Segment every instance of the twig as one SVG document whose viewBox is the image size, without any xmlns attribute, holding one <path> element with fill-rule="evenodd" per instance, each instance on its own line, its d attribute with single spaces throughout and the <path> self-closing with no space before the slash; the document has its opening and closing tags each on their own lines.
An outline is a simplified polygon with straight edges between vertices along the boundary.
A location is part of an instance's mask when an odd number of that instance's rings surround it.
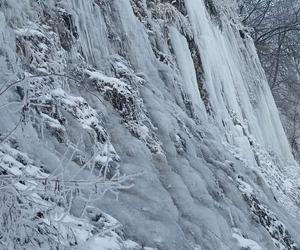
<svg viewBox="0 0 300 250">
<path fill-rule="evenodd" d="M 6 141 L 17 129 L 20 125 L 22 121 L 22 117 L 21 116 L 19 120 L 13 129 L 2 139 L 0 139 L 0 143 L 2 143 Z"/>
</svg>

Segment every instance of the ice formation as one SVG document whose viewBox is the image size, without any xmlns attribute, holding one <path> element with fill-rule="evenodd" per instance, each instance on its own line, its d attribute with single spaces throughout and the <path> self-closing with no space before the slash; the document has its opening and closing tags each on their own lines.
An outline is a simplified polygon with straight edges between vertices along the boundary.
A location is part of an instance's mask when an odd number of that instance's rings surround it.
<svg viewBox="0 0 300 250">
<path fill-rule="evenodd" d="M 279 115 L 251 39 L 239 23 L 227 15 L 222 15 L 212 0 L 51 0 L 47 1 L 27 0 L 0 0 L 0 116 L 0 164 L 3 191 L 9 188 L 9 192 L 1 194 L 1 199 L 19 202 L 12 190 L 23 193 L 28 204 L 23 220 L 28 216 L 34 218 L 29 225 L 40 232 L 17 227 L 14 232 L 20 232 L 20 239 L 7 231 L 1 218 L 0 249 L 54 249 L 58 246 L 64 249 L 132 249 L 193 250 L 200 249 L 300 249 L 299 200 L 299 167 L 294 160 L 280 121 Z M 77 190 L 73 183 L 86 185 L 70 203 L 64 204 L 50 190 L 59 191 L 58 179 L 63 177 L 63 188 Z M 2 205 L 2 215 L 8 214 L 9 208 Z M 55 205 L 60 204 L 54 209 L 44 209 Z M 65 191 L 67 201 L 71 194 Z"/>
</svg>

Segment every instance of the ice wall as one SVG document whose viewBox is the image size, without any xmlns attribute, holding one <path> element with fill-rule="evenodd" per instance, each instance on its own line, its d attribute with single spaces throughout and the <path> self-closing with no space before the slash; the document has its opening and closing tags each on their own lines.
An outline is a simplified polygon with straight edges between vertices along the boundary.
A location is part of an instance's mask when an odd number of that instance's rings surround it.
<svg viewBox="0 0 300 250">
<path fill-rule="evenodd" d="M 40 83 L 29 82 L 29 88 L 38 100 L 52 103 L 59 111 L 54 115 L 46 110 L 39 110 L 23 129 L 17 129 L 12 136 L 20 149 L 42 164 L 49 172 L 53 171 L 71 144 L 77 144 L 81 151 L 89 155 L 96 144 L 101 157 L 108 157 L 113 169 L 117 164 L 123 174 L 138 174 L 134 180 L 134 187 L 121 192 L 118 199 L 109 194 L 93 204 L 119 220 L 124 226 L 124 237 L 135 240 L 141 245 L 165 250 L 206 249 L 239 249 L 243 247 L 253 249 L 298 249 L 300 230 L 298 221 L 299 177 L 299 168 L 294 161 L 271 94 L 252 41 L 240 25 L 225 17 L 207 12 L 207 1 L 200 0 L 170 1 L 122 0 L 76 0 L 40 2 L 7 0 L 0 2 L 1 53 L 1 76 L 18 77 L 17 73 L 38 74 L 60 73 L 69 77 L 46 78 Z M 10 110 L 9 115 L 2 109 L 1 131 L 5 134 L 18 119 L 18 111 Z M 53 132 L 54 125 L 47 125 L 42 136 L 39 127 L 34 123 L 43 114 L 60 124 L 61 130 Z M 8 101 L 21 102 L 15 90 L 11 89 L 8 95 L 0 97 L 3 103 Z M 70 173 L 81 165 L 70 155 Z M 73 205 L 72 214 L 79 216 L 82 203 L 78 202 Z M 93 142 L 86 131 L 94 130 L 98 137 L 105 137 Z M 108 154 L 106 148 L 112 148 Z M 79 134 L 82 140 L 78 142 Z"/>
<path fill-rule="evenodd" d="M 187 1 L 186 3 L 193 28 L 203 60 L 203 65 L 206 78 L 206 85 L 210 94 L 210 99 L 212 104 L 218 115 L 217 119 L 228 119 L 228 110 L 235 112 L 241 121 L 246 120 L 248 124 L 250 133 L 258 140 L 258 142 L 266 147 L 270 146 L 280 154 L 282 159 L 292 161 L 290 149 L 279 119 L 277 110 L 275 106 L 271 95 L 263 72 L 259 64 L 253 44 L 247 39 L 243 41 L 242 37 L 237 37 L 236 30 L 233 30 L 230 23 L 223 23 L 222 31 L 215 25 L 211 23 L 208 16 L 205 11 L 205 6 L 203 1 Z"/>
</svg>

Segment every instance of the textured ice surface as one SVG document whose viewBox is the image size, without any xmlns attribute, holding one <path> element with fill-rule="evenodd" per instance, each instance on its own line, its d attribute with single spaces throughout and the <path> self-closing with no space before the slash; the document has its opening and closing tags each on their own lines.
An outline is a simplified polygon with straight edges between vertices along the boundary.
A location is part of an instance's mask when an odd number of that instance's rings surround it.
<svg viewBox="0 0 300 250">
<path fill-rule="evenodd" d="M 299 168 L 294 161 L 263 71 L 250 38 L 241 39 L 237 24 L 225 18 L 219 21 L 209 15 L 203 0 L 160 1 L 156 4 L 145 0 L 104 0 L 28 1 L 7 0 L 0 2 L 0 72 L 1 89 L 26 73 L 24 80 L 1 95 L 0 104 L 11 108 L 0 108 L 1 120 L 0 124 L 1 138 L 5 137 L 19 120 L 20 112 L 24 106 L 24 93 L 28 93 L 31 110 L 24 115 L 25 122 L 6 140 L 50 172 L 57 171 L 57 167 L 67 163 L 67 172 L 74 172 L 92 156 L 99 158 L 99 168 L 109 162 L 111 176 L 118 170 L 125 174 L 138 174 L 134 180 L 134 187 L 121 192 L 117 200 L 110 193 L 92 205 L 118 219 L 125 229 L 121 244 L 118 237 L 93 239 L 88 246 L 92 249 L 136 249 L 146 246 L 164 250 L 211 249 L 238 249 L 242 247 L 252 249 L 290 249 L 300 243 L 299 207 Z M 13 156 L 4 156 L 1 161 L 2 167 L 18 176 L 18 163 L 14 164 Z M 82 204 L 79 200 L 71 210 L 73 216 L 80 216 Z M 139 246 L 132 242 L 126 239 L 134 240 Z M 36 78 L 32 75 L 42 75 Z"/>
</svg>

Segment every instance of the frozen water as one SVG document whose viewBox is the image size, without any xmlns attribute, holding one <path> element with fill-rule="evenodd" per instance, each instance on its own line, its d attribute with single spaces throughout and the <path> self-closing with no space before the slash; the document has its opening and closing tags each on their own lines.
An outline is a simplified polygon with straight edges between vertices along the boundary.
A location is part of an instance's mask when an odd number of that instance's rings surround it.
<svg viewBox="0 0 300 250">
<path fill-rule="evenodd" d="M 62 168 L 66 176 L 70 176 L 86 165 L 90 156 L 100 166 L 94 171 L 84 171 L 81 177 L 90 180 L 89 172 L 95 174 L 93 180 L 104 171 L 107 176 L 134 175 L 133 186 L 120 192 L 116 201 L 116 194 L 110 193 L 90 205 L 98 208 L 117 219 L 123 226 L 122 233 L 115 231 L 98 238 L 89 234 L 92 222 L 82 218 L 83 201 L 79 199 L 74 201 L 68 218 L 76 224 L 78 220 L 84 220 L 85 229 L 78 231 L 78 236 L 83 242 L 78 249 L 140 249 L 144 246 L 165 250 L 206 249 L 273 249 L 281 247 L 287 249 L 300 243 L 299 206 L 299 167 L 294 160 L 280 121 L 279 116 L 251 38 L 240 36 L 239 25 L 225 16 L 215 17 L 207 11 L 204 0 L 160 1 L 157 5 L 145 0 L 110 0 L 24 1 L 6 0 L 4 5 L 0 0 L 0 70 L 1 90 L 17 79 L 26 78 L 0 96 L 0 103 L 15 105 L 12 109 L 0 109 L 1 120 L 0 125 L 1 139 L 5 137 L 19 120 L 21 112 L 25 119 L 6 141 L 11 153 L 0 150 L 1 168 L 16 176 L 23 174 L 19 160 L 21 154 L 30 156 L 32 167 L 27 168 L 27 174 L 34 175 L 39 165 L 50 174 Z M 27 113 L 24 104 L 25 100 L 31 103 Z M 289 234 L 280 233 L 280 228 L 286 228 Z M 266 218 L 272 221 L 273 225 L 265 225 Z M 279 239 L 274 240 L 275 230 Z M 291 241 L 283 240 L 290 236 Z"/>
</svg>

